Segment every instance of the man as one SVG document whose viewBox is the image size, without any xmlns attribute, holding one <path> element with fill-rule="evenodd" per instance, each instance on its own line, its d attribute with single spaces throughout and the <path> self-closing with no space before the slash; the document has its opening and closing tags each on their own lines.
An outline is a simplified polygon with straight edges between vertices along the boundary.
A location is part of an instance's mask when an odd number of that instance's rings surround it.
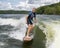
<svg viewBox="0 0 60 48">
<path fill-rule="evenodd" d="M 29 35 L 31 31 L 33 28 L 33 18 L 36 24 L 36 12 L 35 14 L 36 8 L 33 8 L 32 10 L 26 18 L 26 20 L 28 27 L 27 33 L 25 38 L 28 39 L 30 39 L 30 36 Z"/>
</svg>

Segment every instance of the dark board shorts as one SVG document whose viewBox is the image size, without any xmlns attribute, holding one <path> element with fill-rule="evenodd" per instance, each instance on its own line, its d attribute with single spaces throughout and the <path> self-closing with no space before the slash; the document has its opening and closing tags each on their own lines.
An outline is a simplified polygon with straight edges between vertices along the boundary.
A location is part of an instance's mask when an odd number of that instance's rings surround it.
<svg viewBox="0 0 60 48">
<path fill-rule="evenodd" d="M 33 25 L 33 23 L 29 18 L 27 21 L 28 26 L 29 24 L 32 25 Z"/>
</svg>

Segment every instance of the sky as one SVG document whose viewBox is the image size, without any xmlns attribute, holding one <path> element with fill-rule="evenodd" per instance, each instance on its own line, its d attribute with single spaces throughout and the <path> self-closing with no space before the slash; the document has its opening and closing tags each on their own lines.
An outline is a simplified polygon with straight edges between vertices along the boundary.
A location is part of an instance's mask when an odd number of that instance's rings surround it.
<svg viewBox="0 0 60 48">
<path fill-rule="evenodd" d="M 29 11 L 33 8 L 39 8 L 37 7 L 48 5 L 53 4 L 59 2 L 60 2 L 60 0 L 0 0 L 0 10 L 29 10 Z"/>
</svg>

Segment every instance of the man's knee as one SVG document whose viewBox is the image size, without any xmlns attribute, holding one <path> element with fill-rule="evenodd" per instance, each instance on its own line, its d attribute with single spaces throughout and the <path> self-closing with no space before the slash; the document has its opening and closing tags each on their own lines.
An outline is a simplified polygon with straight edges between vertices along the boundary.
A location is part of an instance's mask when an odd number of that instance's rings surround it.
<svg viewBox="0 0 60 48">
<path fill-rule="evenodd" d="M 34 27 L 30 26 L 29 29 L 32 29 Z"/>
<path fill-rule="evenodd" d="M 31 29 L 33 27 L 29 26 L 28 29 Z"/>
<path fill-rule="evenodd" d="M 34 28 L 33 24 L 31 27 L 32 28 Z"/>
<path fill-rule="evenodd" d="M 29 25 L 28 29 L 29 28 L 34 28 L 34 26 L 33 25 Z"/>
</svg>

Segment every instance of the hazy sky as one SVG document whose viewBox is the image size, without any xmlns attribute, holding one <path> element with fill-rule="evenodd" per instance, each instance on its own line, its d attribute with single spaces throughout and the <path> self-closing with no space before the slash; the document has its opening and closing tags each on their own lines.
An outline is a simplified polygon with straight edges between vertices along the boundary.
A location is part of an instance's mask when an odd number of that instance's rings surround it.
<svg viewBox="0 0 60 48">
<path fill-rule="evenodd" d="M 34 7 L 36 7 L 36 8 L 41 6 L 48 5 L 54 3 L 60 2 L 60 0 L 0 0 L 0 10 L 11 10 L 9 9 L 14 10 L 30 10 Z"/>
</svg>

